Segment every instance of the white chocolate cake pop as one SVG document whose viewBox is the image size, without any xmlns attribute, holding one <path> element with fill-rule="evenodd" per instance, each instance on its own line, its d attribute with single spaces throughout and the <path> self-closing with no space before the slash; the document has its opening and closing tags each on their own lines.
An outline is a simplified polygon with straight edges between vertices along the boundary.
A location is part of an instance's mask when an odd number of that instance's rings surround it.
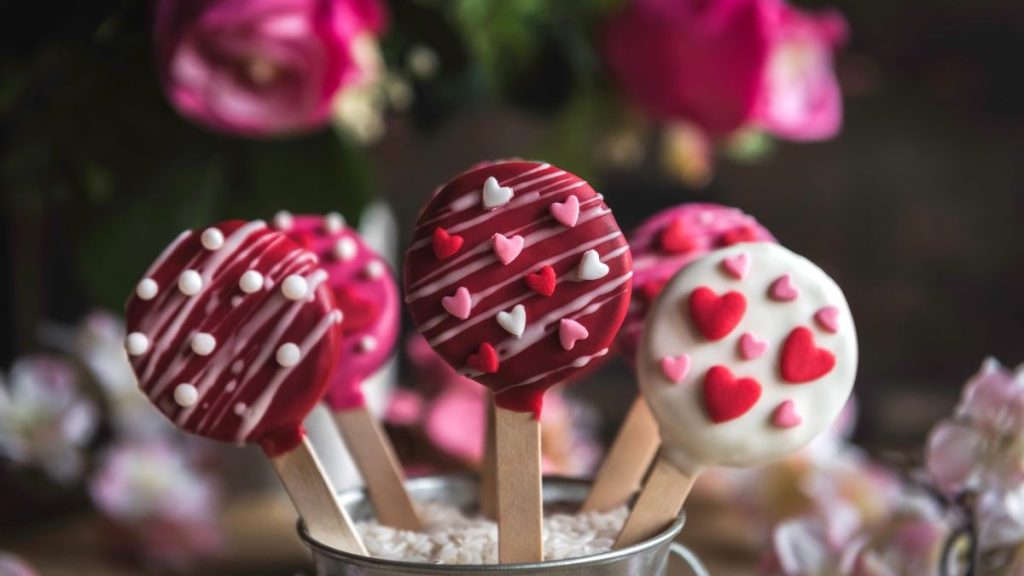
<svg viewBox="0 0 1024 576">
<path fill-rule="evenodd" d="M 766 244 L 742 244 L 713 252 L 675 274 L 651 308 L 638 355 L 637 369 L 640 386 L 658 421 L 663 443 L 662 457 L 682 472 L 696 473 L 708 465 L 751 466 L 785 455 L 801 448 L 832 424 L 851 393 L 857 366 L 857 336 L 845 297 L 834 281 L 812 262 L 778 245 Z"/>
</svg>

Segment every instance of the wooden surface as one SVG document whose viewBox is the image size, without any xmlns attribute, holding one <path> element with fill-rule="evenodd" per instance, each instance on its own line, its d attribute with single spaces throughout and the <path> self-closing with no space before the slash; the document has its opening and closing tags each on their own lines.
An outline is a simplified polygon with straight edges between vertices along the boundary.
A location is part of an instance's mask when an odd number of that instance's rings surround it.
<svg viewBox="0 0 1024 576">
<path fill-rule="evenodd" d="M 349 517 L 337 501 L 335 493 L 307 438 L 304 437 L 302 443 L 290 452 L 270 458 L 271 463 L 277 473 L 311 536 L 323 543 L 341 550 L 364 555 L 367 553 Z"/>
<path fill-rule="evenodd" d="M 480 482 L 480 512 L 485 517 L 493 520 L 497 519 L 496 455 L 495 436 L 495 408 L 493 400 L 493 393 L 488 392 L 488 400 L 485 407 L 486 421 L 483 456 L 481 461 Z"/>
<path fill-rule="evenodd" d="M 384 430 L 366 407 L 334 412 L 333 416 L 340 430 L 343 439 L 363 479 L 379 520 L 382 524 L 410 531 L 421 531 L 422 523 L 404 486 L 405 477 L 394 449 Z"/>
<path fill-rule="evenodd" d="M 499 545 L 499 563 L 537 562 L 543 560 L 542 533 L 542 503 L 540 423 L 531 413 L 516 412 L 495 407 L 495 424 Z"/>
<path fill-rule="evenodd" d="M 606 511 L 627 503 L 634 493 L 639 490 L 644 477 L 656 455 L 660 442 L 657 423 L 646 402 L 642 396 L 637 396 L 628 413 L 595 478 L 594 484 L 582 508 L 583 511 Z"/>
<path fill-rule="evenodd" d="M 664 458 L 660 458 L 646 483 L 614 545 L 615 550 L 626 547 L 644 540 L 661 532 L 674 522 L 679 514 L 696 478 L 695 474 L 685 474 L 667 462 Z"/>
</svg>

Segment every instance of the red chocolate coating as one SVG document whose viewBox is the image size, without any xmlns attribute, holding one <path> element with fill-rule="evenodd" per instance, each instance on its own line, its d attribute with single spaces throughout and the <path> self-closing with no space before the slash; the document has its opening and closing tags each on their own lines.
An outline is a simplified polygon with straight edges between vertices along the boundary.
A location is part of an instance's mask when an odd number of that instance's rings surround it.
<svg viewBox="0 0 1024 576">
<path fill-rule="evenodd" d="M 126 305 L 128 333 L 141 333 L 149 342 L 145 352 L 129 357 L 141 388 L 160 411 L 183 430 L 215 440 L 259 443 L 268 454 L 275 455 L 292 450 L 303 437 L 302 420 L 321 398 L 337 358 L 337 342 L 341 336 L 340 313 L 315 256 L 279 232 L 268 229 L 262 222 L 227 221 L 196 232 L 184 232 L 157 259 L 144 276 L 158 285 L 157 295 L 146 301 L 133 292 Z M 307 283 L 306 297 L 294 300 L 284 295 L 282 286 L 291 275 L 301 276 Z M 179 278 L 186 269 L 199 273 L 203 284 L 195 295 L 186 295 L 178 286 Z M 216 340 L 212 350 L 203 356 L 192 349 L 194 334 L 207 333 Z M 300 353 L 292 366 L 284 366 L 278 359 L 278 349 L 287 342 L 296 345 Z M 250 269 L 262 275 L 262 285 L 247 294 L 240 286 L 241 276 Z M 213 250 L 203 245 L 200 234 L 215 227 L 223 237 Z M 194 396 L 194 403 L 180 402 L 175 392 L 182 383 L 195 387 L 181 397 Z"/>
<path fill-rule="evenodd" d="M 421 214 L 405 259 L 405 300 L 413 320 L 430 345 L 457 370 L 493 390 L 497 404 L 506 409 L 539 414 L 545 389 L 569 378 L 606 353 L 625 315 L 631 292 L 632 263 L 628 245 L 603 198 L 577 176 L 546 164 L 523 161 L 507 161 L 480 165 L 460 175 L 437 191 Z M 511 187 L 514 195 L 506 203 L 487 210 L 482 203 L 482 189 L 490 176 L 502 187 Z M 461 320 L 442 305 L 442 298 L 454 295 L 459 287 L 467 288 L 473 300 L 467 319 Z M 559 221 L 551 213 L 550 204 L 564 202 L 574 194 L 580 202 L 578 218 L 571 227 Z M 582 324 L 588 334 L 567 351 L 560 342 L 561 319 L 572 319 Z M 433 246 L 436 229 L 464 238 L 457 252 L 440 259 Z M 513 250 L 504 254 L 509 263 L 503 265 L 496 253 L 495 233 L 511 240 L 520 235 L 525 243 L 520 253 Z M 517 304 L 526 308 L 521 337 L 497 321 L 499 311 L 514 317 Z M 545 266 L 551 266 L 556 277 L 553 293 L 545 295 L 549 287 L 526 281 L 529 274 L 541 273 Z M 578 274 L 584 254 L 594 249 L 601 262 L 587 267 L 594 279 L 582 280 Z M 496 366 L 486 345 L 492 346 L 496 354 Z"/>
</svg>

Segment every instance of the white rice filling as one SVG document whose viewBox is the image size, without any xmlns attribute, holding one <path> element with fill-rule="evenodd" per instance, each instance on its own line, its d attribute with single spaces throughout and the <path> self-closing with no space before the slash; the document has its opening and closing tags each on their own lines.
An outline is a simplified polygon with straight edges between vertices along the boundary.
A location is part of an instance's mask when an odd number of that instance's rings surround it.
<svg viewBox="0 0 1024 576">
<path fill-rule="evenodd" d="M 434 564 L 497 564 L 498 541 L 497 536 L 497 525 L 492 521 L 481 518 L 468 518 L 456 507 L 440 503 L 420 503 L 417 507 L 426 526 L 425 532 L 404 531 L 381 525 L 375 521 L 357 523 L 357 528 L 371 556 L 390 560 Z M 592 512 L 572 514 L 553 514 L 543 519 L 543 543 L 545 560 L 555 560 L 585 556 L 609 551 L 627 516 L 628 510 L 625 506 L 608 512 Z"/>
</svg>

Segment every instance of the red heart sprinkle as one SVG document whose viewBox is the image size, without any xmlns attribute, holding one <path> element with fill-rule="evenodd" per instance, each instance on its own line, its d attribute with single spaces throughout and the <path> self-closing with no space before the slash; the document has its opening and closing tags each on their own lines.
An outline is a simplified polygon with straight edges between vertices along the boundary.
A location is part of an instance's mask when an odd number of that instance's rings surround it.
<svg viewBox="0 0 1024 576">
<path fill-rule="evenodd" d="M 438 259 L 442 260 L 450 257 L 459 251 L 463 244 L 463 237 L 456 235 L 450 235 L 447 231 L 439 227 L 433 231 L 433 250 Z"/>
<path fill-rule="evenodd" d="M 810 382 L 818 379 L 832 371 L 836 362 L 835 356 L 831 351 L 816 346 L 813 332 L 805 327 L 797 327 L 788 335 L 781 352 L 781 377 L 788 382 L 797 384 Z"/>
<path fill-rule="evenodd" d="M 754 242 L 758 241 L 757 230 L 751 226 L 744 226 L 727 231 L 720 236 L 719 240 L 720 246 L 731 246 L 739 243 L 750 242 Z"/>
<path fill-rule="evenodd" d="M 692 292 L 689 299 L 689 311 L 698 330 L 709 340 L 716 341 L 725 337 L 737 326 L 744 316 L 746 308 L 746 299 L 740 292 L 730 291 L 719 297 L 713 290 L 705 286 L 700 286 Z"/>
<path fill-rule="evenodd" d="M 649 303 L 652 303 L 668 282 L 668 278 L 663 278 L 649 281 L 640 286 L 639 290 L 644 300 Z"/>
<path fill-rule="evenodd" d="M 552 266 L 544 266 L 539 272 L 527 274 L 525 278 L 526 284 L 534 291 L 544 296 L 550 296 L 554 293 L 556 285 L 556 275 Z"/>
<path fill-rule="evenodd" d="M 338 306 L 343 313 L 342 328 L 346 335 L 363 329 L 369 326 L 378 316 L 378 307 L 373 301 L 363 298 L 351 286 L 345 286 L 334 292 Z"/>
<path fill-rule="evenodd" d="M 696 238 L 687 231 L 686 226 L 682 218 L 677 218 L 661 231 L 659 238 L 660 246 L 663 251 L 670 253 L 685 253 L 697 248 Z"/>
<path fill-rule="evenodd" d="M 499 361 L 497 353 L 494 347 L 490 343 L 484 342 L 480 344 L 477 354 L 470 355 L 467 359 L 467 365 L 486 374 L 492 374 L 497 372 L 499 367 Z"/>
<path fill-rule="evenodd" d="M 747 413 L 757 402 L 761 396 L 762 388 L 758 381 L 750 377 L 736 378 L 726 366 L 716 365 L 709 369 L 704 378 L 703 389 L 705 408 L 710 419 L 716 424 L 726 422 L 740 417 Z"/>
</svg>

